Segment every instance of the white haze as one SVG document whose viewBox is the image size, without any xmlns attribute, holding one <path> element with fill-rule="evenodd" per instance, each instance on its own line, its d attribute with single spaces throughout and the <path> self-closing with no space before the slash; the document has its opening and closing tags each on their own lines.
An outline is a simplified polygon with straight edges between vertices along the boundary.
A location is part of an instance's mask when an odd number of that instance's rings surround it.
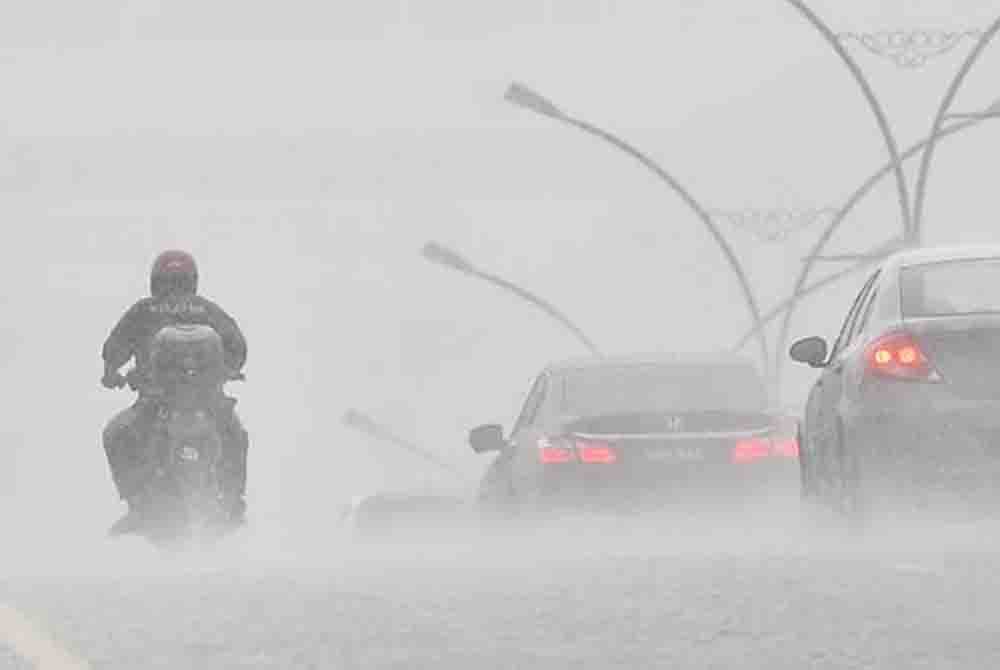
<svg viewBox="0 0 1000 670">
<path fill-rule="evenodd" d="M 418 251 L 430 239 L 455 248 L 482 267 L 536 291 L 563 309 L 608 353 L 728 348 L 751 324 L 739 292 L 710 237 L 682 203 L 639 165 L 590 137 L 502 101 L 511 80 L 523 81 L 574 113 L 629 139 L 669 167 L 710 209 L 806 208 L 839 206 L 887 156 L 871 114 L 843 66 L 785 3 L 573 0 L 478 2 L 128 2 L 57 3 L 47 0 L 0 7 L 0 223 L 5 234 L 0 275 L 3 285 L 0 516 L 8 533 L 3 553 L 10 573 L 159 574 L 190 569 L 268 571 L 246 560 L 274 561 L 277 574 L 339 569 L 355 550 L 333 537 L 336 510 L 351 497 L 381 490 L 415 489 L 470 494 L 487 461 L 467 449 L 465 431 L 483 422 L 510 423 L 534 374 L 549 361 L 583 353 L 578 343 L 538 312 L 490 286 L 426 262 Z M 165 561 L 137 542 L 110 543 L 103 534 L 120 513 L 100 441 L 101 427 L 132 398 L 100 388 L 100 345 L 119 315 L 146 291 L 148 266 L 157 252 L 174 246 L 193 251 L 202 269 L 202 290 L 236 317 L 249 339 L 248 381 L 231 389 L 251 434 L 249 537 L 192 567 Z M 928 242 L 995 241 L 995 151 L 1000 126 L 985 125 L 941 146 L 929 185 Z M 925 136 L 945 87 L 967 50 L 966 45 L 920 70 L 906 70 L 855 47 L 904 147 Z M 812 6 L 840 31 L 983 28 L 1000 10 L 1000 4 L 976 2 L 823 2 Z M 713 540 L 693 533 L 645 547 L 664 560 L 682 544 L 695 554 L 758 556 L 776 546 L 780 556 L 836 553 L 827 539 L 816 540 L 791 513 L 787 524 L 760 522 L 766 548 L 743 531 Z M 727 228 L 767 307 L 784 297 L 817 230 L 801 232 L 784 245 L 766 245 Z M 900 227 L 895 191 L 889 178 L 853 214 L 832 248 L 852 252 L 889 240 Z M 461 469 L 464 484 L 340 424 L 347 408 L 362 410 Z M 856 276 L 805 305 L 793 323 L 793 336 L 834 333 L 861 279 Z M 963 87 L 954 108 L 977 109 L 995 99 L 1000 57 L 994 46 Z M 783 403 L 800 406 L 815 372 L 788 364 Z M 863 555 L 898 556 L 920 546 L 917 533 Z M 509 544 L 491 556 L 531 572 L 530 562 Z M 978 551 L 974 531 L 958 544 Z M 469 556 L 452 546 L 440 556 Z"/>
</svg>

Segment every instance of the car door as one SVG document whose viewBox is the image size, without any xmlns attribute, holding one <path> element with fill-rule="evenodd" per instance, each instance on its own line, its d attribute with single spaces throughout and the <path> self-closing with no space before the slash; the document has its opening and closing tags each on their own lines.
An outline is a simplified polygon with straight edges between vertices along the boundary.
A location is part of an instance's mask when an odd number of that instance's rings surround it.
<svg viewBox="0 0 1000 670">
<path fill-rule="evenodd" d="M 547 375 L 543 373 L 534 380 L 509 435 L 507 447 L 500 452 L 489 467 L 481 485 L 481 498 L 491 498 L 510 497 L 515 492 L 515 463 L 519 454 L 528 438 L 528 432 L 535 421 L 543 400 L 547 383 Z"/>
<path fill-rule="evenodd" d="M 865 283 L 852 304 L 820 375 L 811 392 L 807 407 L 807 425 L 805 449 L 814 465 L 814 473 L 822 479 L 826 479 L 834 474 L 832 467 L 839 463 L 840 429 L 838 409 L 843 389 L 844 352 L 850 340 L 855 323 L 877 274 L 873 274 Z"/>
<path fill-rule="evenodd" d="M 859 295 L 854 314 L 850 322 L 848 330 L 831 355 L 825 370 L 827 374 L 827 387 L 824 392 L 830 393 L 830 399 L 824 403 L 831 413 L 829 420 L 834 423 L 837 430 L 842 427 L 849 396 L 853 396 L 855 387 L 858 382 L 857 375 L 859 370 L 856 364 L 858 357 L 858 350 L 863 344 L 861 334 L 870 312 L 872 301 L 877 293 L 879 273 L 877 270 L 869 279 Z"/>
<path fill-rule="evenodd" d="M 538 442 L 543 433 L 541 417 L 551 385 L 550 375 L 542 374 L 536 381 L 512 430 L 510 440 L 510 461 L 509 465 L 511 486 L 514 496 L 535 490 L 537 484 Z"/>
<path fill-rule="evenodd" d="M 860 388 L 865 376 L 866 366 L 863 350 L 870 339 L 870 325 L 873 308 L 878 297 L 881 284 L 881 274 L 876 273 L 859 309 L 847 341 L 839 356 L 842 365 L 840 394 L 836 407 L 838 419 L 842 421 L 854 413 L 854 409 L 860 400 Z"/>
</svg>

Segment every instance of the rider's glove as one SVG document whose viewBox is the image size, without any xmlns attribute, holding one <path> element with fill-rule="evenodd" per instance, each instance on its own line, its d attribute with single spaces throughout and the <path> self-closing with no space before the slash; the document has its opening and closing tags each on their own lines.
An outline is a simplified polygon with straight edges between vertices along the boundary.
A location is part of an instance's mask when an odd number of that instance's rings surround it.
<svg viewBox="0 0 1000 670">
<path fill-rule="evenodd" d="M 116 389 L 124 387 L 127 381 L 126 377 L 116 370 L 106 370 L 104 375 L 101 380 L 102 385 L 106 388 L 111 389 Z"/>
</svg>

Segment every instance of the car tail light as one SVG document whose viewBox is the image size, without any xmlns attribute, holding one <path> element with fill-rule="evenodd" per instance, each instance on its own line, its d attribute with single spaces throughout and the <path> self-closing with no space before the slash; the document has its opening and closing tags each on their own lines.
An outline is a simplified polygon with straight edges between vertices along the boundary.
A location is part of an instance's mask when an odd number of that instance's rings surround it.
<svg viewBox="0 0 1000 670">
<path fill-rule="evenodd" d="M 609 443 L 593 441 L 576 440 L 575 445 L 577 454 L 581 463 L 606 464 L 612 464 L 617 462 L 618 458 L 617 452 Z"/>
<path fill-rule="evenodd" d="M 618 452 L 611 444 L 603 441 L 587 440 L 579 438 L 557 437 L 553 438 L 543 438 L 538 441 L 538 451 L 539 461 L 544 464 L 562 464 L 576 462 L 591 464 L 612 464 L 618 462 Z"/>
<path fill-rule="evenodd" d="M 783 430 L 768 437 L 739 440 L 730 452 L 730 462 L 734 464 L 744 464 L 758 461 L 772 457 L 781 458 L 799 458 L 799 448 L 798 439 L 794 434 L 790 436 L 785 435 Z"/>
<path fill-rule="evenodd" d="M 780 439 L 772 441 L 772 452 L 774 456 L 789 458 L 798 458 L 799 454 L 799 445 L 796 437 L 790 437 L 792 438 Z"/>
<path fill-rule="evenodd" d="M 736 464 L 748 463 L 760 460 L 769 457 L 771 450 L 771 444 L 769 439 L 747 439 L 741 440 L 732 448 L 730 455 L 730 462 Z"/>
<path fill-rule="evenodd" d="M 553 464 L 568 463 L 574 460 L 573 451 L 565 447 L 543 447 L 539 449 L 539 459 L 541 463 L 548 464 Z"/>
<path fill-rule="evenodd" d="M 572 462 L 576 459 L 573 450 L 564 440 L 558 439 L 554 440 L 547 438 L 541 438 L 538 442 L 538 453 L 539 461 L 544 464 L 560 464 Z"/>
<path fill-rule="evenodd" d="M 907 333 L 891 333 L 877 339 L 867 346 L 865 353 L 867 368 L 873 374 L 890 378 L 920 381 L 939 381 L 940 377 L 933 367 L 915 339 Z"/>
</svg>

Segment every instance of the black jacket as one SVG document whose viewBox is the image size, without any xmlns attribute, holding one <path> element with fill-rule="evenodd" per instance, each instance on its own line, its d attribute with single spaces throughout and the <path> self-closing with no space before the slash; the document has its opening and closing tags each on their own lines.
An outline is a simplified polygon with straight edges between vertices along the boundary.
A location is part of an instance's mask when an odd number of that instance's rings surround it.
<svg viewBox="0 0 1000 670">
<path fill-rule="evenodd" d="M 149 379 L 149 346 L 156 333 L 163 327 L 178 324 L 209 325 L 217 331 L 222 340 L 225 352 L 225 364 L 234 372 L 240 371 L 245 363 L 247 355 L 247 346 L 243 335 L 235 321 L 220 307 L 206 298 L 194 294 L 182 295 L 170 295 L 158 298 L 145 298 L 136 303 L 127 311 L 114 328 L 104 344 L 102 354 L 106 367 L 118 370 L 134 356 L 140 376 Z"/>
</svg>

